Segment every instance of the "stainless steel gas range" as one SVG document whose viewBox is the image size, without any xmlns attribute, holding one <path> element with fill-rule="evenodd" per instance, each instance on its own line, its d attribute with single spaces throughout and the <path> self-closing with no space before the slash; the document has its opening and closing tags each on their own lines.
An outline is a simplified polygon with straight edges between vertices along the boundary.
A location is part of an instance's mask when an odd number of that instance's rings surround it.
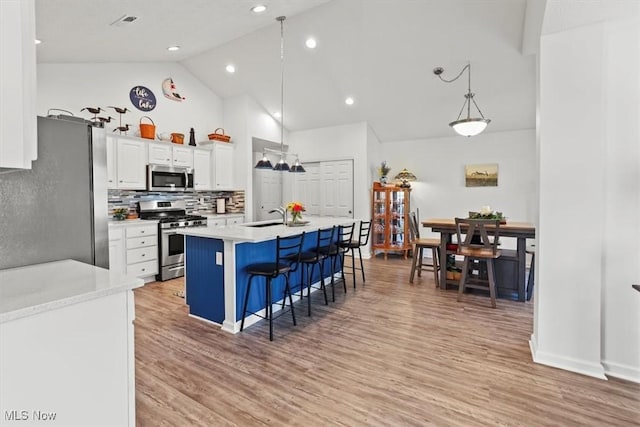
<svg viewBox="0 0 640 427">
<path fill-rule="evenodd" d="M 186 214 L 186 206 L 184 200 L 165 201 L 156 200 L 139 202 L 139 214 L 141 220 L 159 220 L 159 240 L 158 244 L 159 250 L 159 273 L 156 277 L 157 280 L 163 281 L 184 275 L 184 236 L 178 233 L 179 228 L 194 227 L 207 227 L 207 217 Z"/>
</svg>

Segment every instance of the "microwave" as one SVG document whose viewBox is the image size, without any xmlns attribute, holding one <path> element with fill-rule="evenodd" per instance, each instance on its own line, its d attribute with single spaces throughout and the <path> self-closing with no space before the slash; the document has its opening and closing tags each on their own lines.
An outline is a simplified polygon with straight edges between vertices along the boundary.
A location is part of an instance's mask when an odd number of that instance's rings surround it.
<svg viewBox="0 0 640 427">
<path fill-rule="evenodd" d="M 192 168 L 155 165 L 148 165 L 147 186 L 147 191 L 192 191 L 194 188 L 194 182 L 193 177 L 194 171 Z"/>
</svg>

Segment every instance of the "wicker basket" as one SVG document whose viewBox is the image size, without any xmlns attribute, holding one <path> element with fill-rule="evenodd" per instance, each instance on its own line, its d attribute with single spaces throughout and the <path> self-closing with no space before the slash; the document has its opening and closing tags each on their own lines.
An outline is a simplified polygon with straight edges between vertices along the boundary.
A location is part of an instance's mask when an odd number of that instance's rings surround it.
<svg viewBox="0 0 640 427">
<path fill-rule="evenodd" d="M 229 142 L 231 138 L 231 137 L 225 134 L 223 128 L 218 128 L 213 132 L 215 133 L 208 134 L 208 138 L 209 140 L 225 142 Z"/>
</svg>

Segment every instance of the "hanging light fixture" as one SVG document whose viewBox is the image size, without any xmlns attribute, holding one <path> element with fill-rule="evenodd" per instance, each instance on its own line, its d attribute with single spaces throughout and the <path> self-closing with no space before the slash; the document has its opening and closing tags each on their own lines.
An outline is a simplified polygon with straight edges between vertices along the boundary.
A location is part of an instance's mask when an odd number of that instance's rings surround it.
<svg viewBox="0 0 640 427">
<path fill-rule="evenodd" d="M 285 16 L 280 16 L 275 19 L 280 22 L 281 35 L 280 40 L 281 79 L 281 90 L 280 127 L 280 159 L 273 167 L 266 155 L 266 151 L 278 153 L 278 151 L 265 148 L 263 150 L 263 157 L 255 166 L 256 169 L 271 169 L 277 171 L 288 171 L 298 173 L 306 172 L 300 162 L 297 153 L 295 163 L 291 168 L 285 160 L 287 155 L 284 151 L 284 24 Z"/>
<path fill-rule="evenodd" d="M 467 69 L 468 73 L 468 91 L 465 95 L 465 101 L 459 114 L 457 119 L 449 124 L 458 134 L 465 136 L 474 136 L 480 134 L 492 120 L 485 118 L 474 99 L 475 94 L 471 92 L 471 66 L 469 62 L 460 72 L 456 77 L 450 80 L 445 79 L 441 76 L 444 71 L 445 70 L 441 67 L 434 68 L 433 73 L 446 83 L 450 83 L 456 81 Z M 480 118 L 472 118 L 470 112 L 471 105 L 472 101 L 480 116 Z M 466 106 L 467 112 L 467 117 L 461 119 L 462 112 L 463 112 Z"/>
<path fill-rule="evenodd" d="M 280 144 L 281 156 L 279 162 L 272 168 L 277 171 L 286 171 L 291 170 L 285 160 L 284 149 L 284 24 L 285 16 L 280 16 L 275 19 L 280 22 L 281 35 L 280 38 L 280 51 L 281 73 L 281 106 L 280 110 L 281 114 L 280 123 Z"/>
<path fill-rule="evenodd" d="M 263 159 L 259 160 L 255 167 L 257 169 L 272 169 L 273 167 L 266 155 L 266 150 L 263 150 Z"/>
<path fill-rule="evenodd" d="M 301 164 L 297 155 L 296 154 L 296 159 L 294 165 L 291 166 L 290 171 L 291 172 L 298 173 L 302 173 L 306 172 L 304 168 Z"/>
</svg>

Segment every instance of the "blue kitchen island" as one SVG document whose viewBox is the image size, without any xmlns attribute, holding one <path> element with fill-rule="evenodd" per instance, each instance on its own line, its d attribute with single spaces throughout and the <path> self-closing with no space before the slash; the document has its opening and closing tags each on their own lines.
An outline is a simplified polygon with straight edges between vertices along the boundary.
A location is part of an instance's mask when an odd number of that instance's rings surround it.
<svg viewBox="0 0 640 427">
<path fill-rule="evenodd" d="M 289 227 L 282 224 L 265 225 L 274 221 L 201 228 L 197 227 L 184 229 L 181 233 L 185 235 L 185 296 L 190 315 L 222 326 L 223 330 L 233 333 L 239 332 L 243 315 L 242 306 L 248 279 L 246 267 L 251 264 L 261 262 L 273 262 L 275 258 L 277 236 L 288 236 L 306 232 L 303 250 L 310 250 L 317 242 L 317 229 L 350 224 L 357 222 L 350 218 L 326 217 L 317 217 L 304 226 Z M 256 279 L 249 298 L 247 311 L 264 316 L 265 302 L 265 286 L 256 286 L 260 279 Z M 272 281 L 274 300 L 274 312 L 279 309 L 285 281 L 282 277 Z M 301 277 L 299 268 L 291 277 L 292 293 L 298 291 L 294 296 L 294 301 L 299 298 Z M 262 318 L 255 315 L 248 315 L 245 321 L 245 328 Z M 324 271 L 326 279 L 330 278 L 331 270 L 326 259 Z M 312 282 L 317 283 L 321 280 L 317 267 Z"/>
</svg>

